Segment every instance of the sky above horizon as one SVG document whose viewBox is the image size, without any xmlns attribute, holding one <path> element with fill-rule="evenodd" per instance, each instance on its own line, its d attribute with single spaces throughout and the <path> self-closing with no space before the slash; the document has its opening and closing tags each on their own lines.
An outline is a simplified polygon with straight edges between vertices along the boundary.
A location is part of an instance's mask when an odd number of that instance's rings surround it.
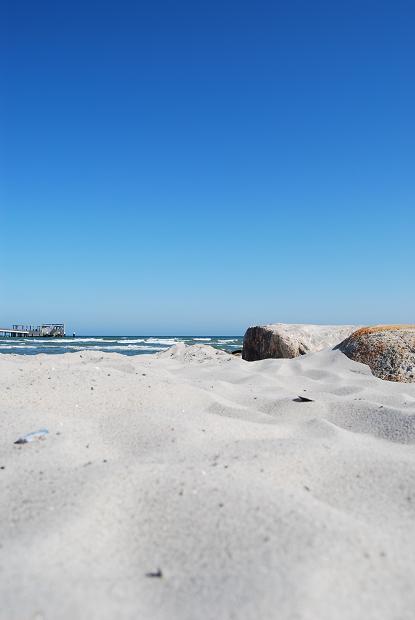
<svg viewBox="0 0 415 620">
<path fill-rule="evenodd" d="M 16 323 L 66 322 L 68 332 L 95 334 L 242 334 L 249 325 L 274 322 L 356 323 L 415 322 L 414 253 L 415 5 L 410 2 L 246 2 L 90 2 L 9 2 L 1 8 L 0 209 L 1 221 L 0 326 Z"/>
</svg>

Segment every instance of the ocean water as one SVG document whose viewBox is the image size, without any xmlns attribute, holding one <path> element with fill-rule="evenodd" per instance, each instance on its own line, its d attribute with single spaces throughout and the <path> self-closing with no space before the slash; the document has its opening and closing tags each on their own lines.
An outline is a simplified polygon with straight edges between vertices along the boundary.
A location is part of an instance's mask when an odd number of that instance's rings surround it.
<svg viewBox="0 0 415 620">
<path fill-rule="evenodd" d="M 243 337 L 228 336 L 172 337 L 143 337 L 138 336 L 118 337 L 114 336 L 110 337 L 103 336 L 99 337 L 82 336 L 77 337 L 53 338 L 0 338 L 0 353 L 31 355 L 42 353 L 53 354 L 88 350 L 108 352 L 114 352 L 127 355 L 134 355 L 149 354 L 166 350 L 173 345 L 179 342 L 183 342 L 190 345 L 195 344 L 205 344 L 231 352 L 242 348 Z"/>
</svg>

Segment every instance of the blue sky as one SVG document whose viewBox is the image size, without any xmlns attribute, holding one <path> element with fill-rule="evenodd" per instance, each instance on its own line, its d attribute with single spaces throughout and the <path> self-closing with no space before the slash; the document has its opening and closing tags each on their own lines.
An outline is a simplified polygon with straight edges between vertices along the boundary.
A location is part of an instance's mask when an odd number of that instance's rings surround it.
<svg viewBox="0 0 415 620">
<path fill-rule="evenodd" d="M 271 322 L 369 323 L 414 321 L 415 126 L 415 9 L 412 2 L 260 2 L 33 2 L 8 0 L 1 15 L 1 111 L 0 191 L 2 228 L 0 248 L 0 323 L 65 321 L 70 332 L 118 334 L 240 334 L 251 324 Z"/>
</svg>

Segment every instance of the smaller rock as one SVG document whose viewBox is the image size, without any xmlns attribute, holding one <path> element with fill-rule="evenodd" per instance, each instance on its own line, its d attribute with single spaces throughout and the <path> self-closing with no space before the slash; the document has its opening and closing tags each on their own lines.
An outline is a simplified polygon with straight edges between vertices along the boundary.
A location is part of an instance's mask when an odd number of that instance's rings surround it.
<svg viewBox="0 0 415 620">
<path fill-rule="evenodd" d="M 158 571 L 154 571 L 146 573 L 146 577 L 153 578 L 162 578 L 163 575 L 161 570 L 160 568 L 156 570 Z"/>
</svg>

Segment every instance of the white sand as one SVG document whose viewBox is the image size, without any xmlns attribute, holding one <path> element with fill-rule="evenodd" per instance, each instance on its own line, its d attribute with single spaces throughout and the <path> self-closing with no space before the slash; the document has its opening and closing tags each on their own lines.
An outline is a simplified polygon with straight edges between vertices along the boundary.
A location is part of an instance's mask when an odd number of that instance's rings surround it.
<svg viewBox="0 0 415 620">
<path fill-rule="evenodd" d="M 367 367 L 354 363 L 339 352 L 325 351 L 290 360 L 267 360 L 250 363 L 200 345 L 187 349 L 179 346 L 165 354 L 132 357 L 96 352 L 44 356 L 0 356 L 1 483 L 0 578 L 0 620 L 146 620 L 265 619 L 288 620 L 413 620 L 415 611 L 415 385 L 385 382 L 373 377 Z M 51 432 L 46 439 L 17 447 L 13 442 L 21 435 L 44 427 Z M 316 400 L 310 404 L 292 401 L 300 393 Z M 162 569 L 162 578 L 147 577 L 145 573 Z"/>
</svg>

